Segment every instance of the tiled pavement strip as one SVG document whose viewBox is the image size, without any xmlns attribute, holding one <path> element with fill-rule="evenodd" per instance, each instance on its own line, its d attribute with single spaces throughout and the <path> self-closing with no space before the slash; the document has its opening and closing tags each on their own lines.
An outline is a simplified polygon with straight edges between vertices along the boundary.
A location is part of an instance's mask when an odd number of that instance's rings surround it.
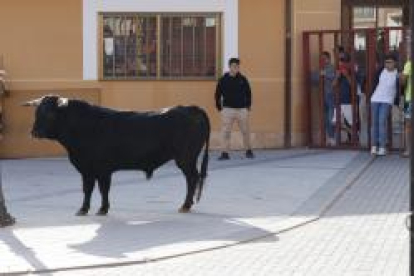
<svg viewBox="0 0 414 276">
<path fill-rule="evenodd" d="M 404 227 L 405 214 L 408 207 L 408 169 L 407 162 L 395 156 L 388 157 L 371 162 L 366 154 L 359 154 L 347 167 L 336 174 L 320 188 L 294 212 L 292 217 L 306 217 L 299 223 L 314 222 L 288 232 L 283 231 L 275 236 L 270 233 L 261 233 L 269 237 L 246 244 L 147 264 L 98 269 L 61 272 L 56 275 L 398 275 L 407 275 L 408 259 L 408 234 Z M 323 211 L 327 211 L 321 220 L 314 221 Z M 288 218 L 284 222 L 284 230 L 289 229 Z M 290 225 L 298 225 L 298 219 Z M 335 199 L 335 204 L 329 204 Z"/>
</svg>

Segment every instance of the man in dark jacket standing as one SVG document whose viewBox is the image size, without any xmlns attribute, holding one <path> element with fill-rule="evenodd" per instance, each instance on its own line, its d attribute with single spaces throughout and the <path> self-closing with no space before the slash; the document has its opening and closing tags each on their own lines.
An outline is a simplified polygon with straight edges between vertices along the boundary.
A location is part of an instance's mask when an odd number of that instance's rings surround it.
<svg viewBox="0 0 414 276">
<path fill-rule="evenodd" d="M 232 58 L 229 62 L 229 66 L 230 70 L 219 80 L 215 94 L 216 106 L 222 115 L 223 152 L 218 160 L 226 160 L 231 159 L 229 155 L 232 126 L 236 120 L 243 135 L 243 140 L 247 158 L 254 158 L 254 155 L 251 149 L 249 123 L 249 114 L 252 102 L 251 89 L 247 78 L 240 73 L 240 60 L 236 58 Z"/>
</svg>

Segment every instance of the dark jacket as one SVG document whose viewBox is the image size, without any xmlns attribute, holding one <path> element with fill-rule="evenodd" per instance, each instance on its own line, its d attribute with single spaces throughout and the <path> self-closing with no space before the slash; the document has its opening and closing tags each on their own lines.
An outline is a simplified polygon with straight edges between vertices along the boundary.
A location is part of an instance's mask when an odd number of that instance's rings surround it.
<svg viewBox="0 0 414 276">
<path fill-rule="evenodd" d="M 340 99 L 340 103 L 343 104 L 351 104 L 352 102 L 352 94 L 351 84 L 347 78 L 342 74 L 339 77 L 339 83 Z"/>
<path fill-rule="evenodd" d="M 376 72 L 374 76 L 372 89 L 371 93 L 371 97 L 373 95 L 379 84 L 380 78 L 382 73 L 385 68 L 384 67 L 380 67 Z M 400 102 L 400 84 L 399 77 L 397 77 L 396 82 L 396 88 L 397 93 L 394 101 L 394 105 L 398 106 Z"/>
<path fill-rule="evenodd" d="M 216 106 L 219 111 L 224 107 L 235 108 L 250 108 L 252 103 L 251 90 L 249 83 L 246 77 L 241 74 L 239 74 L 233 77 L 227 72 L 218 82 L 215 95 Z"/>
</svg>

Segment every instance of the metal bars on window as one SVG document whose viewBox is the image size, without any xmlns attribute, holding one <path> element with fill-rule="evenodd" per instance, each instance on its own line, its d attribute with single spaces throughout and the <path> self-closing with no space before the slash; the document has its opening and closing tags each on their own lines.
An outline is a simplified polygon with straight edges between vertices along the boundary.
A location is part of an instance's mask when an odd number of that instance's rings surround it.
<svg viewBox="0 0 414 276">
<path fill-rule="evenodd" d="M 100 70 L 102 79 L 107 80 L 165 79 L 213 79 L 219 76 L 221 64 L 221 14 L 135 14 L 131 13 L 123 14 L 105 13 L 100 16 L 101 56 L 101 63 Z"/>
</svg>

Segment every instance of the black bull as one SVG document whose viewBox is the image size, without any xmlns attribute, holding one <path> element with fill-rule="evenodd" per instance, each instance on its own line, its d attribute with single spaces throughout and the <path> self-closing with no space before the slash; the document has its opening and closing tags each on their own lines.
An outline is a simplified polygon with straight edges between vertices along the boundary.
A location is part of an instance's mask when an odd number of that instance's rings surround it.
<svg viewBox="0 0 414 276">
<path fill-rule="evenodd" d="M 70 100 L 56 96 L 47 96 L 25 103 L 24 106 L 36 106 L 35 120 L 32 131 L 33 138 L 56 140 L 67 150 L 71 162 L 82 176 L 84 199 L 83 203 L 76 215 L 86 215 L 90 208 L 91 197 L 96 181 L 103 199 L 97 215 L 106 215 L 109 209 L 109 192 L 111 184 L 111 177 L 114 172 L 121 170 L 140 170 L 146 173 L 147 178 L 151 178 L 154 171 L 170 160 L 174 160 L 185 176 L 187 184 L 187 193 L 184 203 L 179 212 L 189 212 L 194 202 L 194 196 L 198 202 L 201 196 L 204 182 L 207 175 L 210 128 L 209 118 L 204 110 L 195 106 L 180 106 L 158 112 L 122 112 L 91 105 L 81 100 Z M 197 167 L 197 161 L 204 146 L 205 148 L 200 171 Z"/>
</svg>

